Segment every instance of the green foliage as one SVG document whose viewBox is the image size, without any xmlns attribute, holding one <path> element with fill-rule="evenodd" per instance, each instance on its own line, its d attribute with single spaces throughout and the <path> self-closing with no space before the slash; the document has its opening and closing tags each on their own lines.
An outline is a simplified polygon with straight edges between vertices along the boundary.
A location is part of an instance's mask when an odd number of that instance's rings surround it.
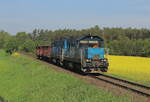
<svg viewBox="0 0 150 102">
<path fill-rule="evenodd" d="M 6 32 L 2 31 L 0 31 L 0 49 L 5 47 L 7 42 L 8 42 L 11 36 Z"/>
<path fill-rule="evenodd" d="M 6 42 L 6 44 L 5 48 L 6 52 L 10 53 L 11 55 L 13 51 L 14 52 L 18 50 L 18 46 L 17 41 L 15 37 L 10 38 L 12 39 L 8 39 L 10 40 Z"/>
<path fill-rule="evenodd" d="M 146 56 L 150 57 L 150 38 L 148 39 L 143 40 L 145 41 L 140 41 L 143 42 L 142 50 L 143 52 L 142 51 L 142 56 Z"/>
<path fill-rule="evenodd" d="M 32 33 L 20 32 L 15 35 L 16 36 L 11 36 L 7 33 L 3 31 L 0 32 L 0 48 L 4 48 L 14 50 L 19 50 L 28 52 L 32 52 L 34 51 L 36 46 L 41 45 L 50 45 L 52 41 L 61 39 L 65 37 L 72 36 L 79 36 L 88 35 L 90 34 L 99 36 L 105 39 L 105 47 L 110 49 L 110 52 L 108 53 L 117 55 L 136 56 L 140 56 L 149 57 L 150 55 L 150 50 L 149 52 L 150 47 L 150 43 L 149 45 L 150 39 L 150 30 L 146 29 L 141 29 L 125 28 L 127 29 L 119 28 L 105 28 L 101 29 L 98 25 L 95 26 L 88 29 L 77 30 L 73 29 L 59 29 L 54 31 L 41 29 L 34 29 Z M 14 42 L 12 42 L 12 39 L 14 39 Z M 12 47 L 11 45 L 12 43 Z"/>
<path fill-rule="evenodd" d="M 22 50 L 26 52 L 33 52 L 35 50 L 36 46 L 34 42 L 35 41 L 28 39 L 30 40 L 26 40 L 21 47 L 21 51 Z"/>
</svg>

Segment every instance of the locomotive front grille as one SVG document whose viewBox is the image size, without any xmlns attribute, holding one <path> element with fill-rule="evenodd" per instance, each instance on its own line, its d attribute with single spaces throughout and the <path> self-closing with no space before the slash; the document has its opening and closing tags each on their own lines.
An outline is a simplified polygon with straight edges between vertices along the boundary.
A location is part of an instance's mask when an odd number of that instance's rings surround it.
<svg viewBox="0 0 150 102">
<path fill-rule="evenodd" d="M 93 60 L 97 60 L 100 59 L 100 55 L 94 55 L 93 58 Z"/>
<path fill-rule="evenodd" d="M 85 66 L 91 68 L 97 68 L 106 67 L 107 65 L 107 60 L 101 59 L 90 59 L 92 60 L 88 60 L 87 59 L 86 64 Z"/>
</svg>

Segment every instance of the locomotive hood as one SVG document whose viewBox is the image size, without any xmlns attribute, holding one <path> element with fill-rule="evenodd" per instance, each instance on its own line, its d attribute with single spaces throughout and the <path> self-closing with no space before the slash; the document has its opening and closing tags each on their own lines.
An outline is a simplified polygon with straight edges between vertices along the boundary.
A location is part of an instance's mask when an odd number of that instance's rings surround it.
<svg viewBox="0 0 150 102">
<path fill-rule="evenodd" d="M 104 48 L 88 48 L 87 51 L 87 55 L 86 55 L 88 59 L 104 59 Z"/>
</svg>

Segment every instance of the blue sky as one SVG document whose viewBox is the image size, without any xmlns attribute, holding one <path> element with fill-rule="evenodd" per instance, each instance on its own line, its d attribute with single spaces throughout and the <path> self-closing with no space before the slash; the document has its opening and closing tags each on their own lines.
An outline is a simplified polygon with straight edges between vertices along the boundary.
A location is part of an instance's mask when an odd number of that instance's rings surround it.
<svg viewBox="0 0 150 102">
<path fill-rule="evenodd" d="M 49 29 L 53 30 L 66 28 L 77 29 L 87 28 L 91 27 L 95 25 L 99 25 L 101 27 L 127 27 L 146 28 L 150 28 L 150 0 L 0 0 L 0 29 L 2 29 L 13 34 L 17 32 L 25 31 L 30 32 L 35 28 Z"/>
</svg>

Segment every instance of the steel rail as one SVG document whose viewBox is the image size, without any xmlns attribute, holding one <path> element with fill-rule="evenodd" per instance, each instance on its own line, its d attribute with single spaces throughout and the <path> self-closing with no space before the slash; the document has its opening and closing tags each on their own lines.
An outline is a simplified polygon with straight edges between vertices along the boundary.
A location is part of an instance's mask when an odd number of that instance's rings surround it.
<svg viewBox="0 0 150 102">
<path fill-rule="evenodd" d="M 143 85 L 135 82 L 129 81 L 122 79 L 114 77 L 109 75 L 104 74 L 100 74 L 98 75 L 102 76 L 114 79 L 115 80 L 116 80 L 127 83 L 133 85 L 147 89 L 149 89 L 150 91 L 150 87 L 148 86 Z"/>
<path fill-rule="evenodd" d="M 122 79 L 121 79 L 107 75 L 103 74 L 98 74 L 100 75 L 98 76 L 93 75 L 89 75 L 90 77 L 103 81 L 111 84 L 125 89 L 129 90 L 138 94 L 140 94 L 147 97 L 150 97 L 150 94 L 139 90 L 137 88 L 133 88 L 125 85 L 122 85 L 116 82 L 108 80 L 109 79 L 100 78 L 99 76 L 101 76 L 115 80 L 122 82 L 126 84 L 128 84 L 141 88 L 148 90 L 150 90 L 150 87 L 148 86 L 143 85 L 129 81 Z"/>
</svg>

